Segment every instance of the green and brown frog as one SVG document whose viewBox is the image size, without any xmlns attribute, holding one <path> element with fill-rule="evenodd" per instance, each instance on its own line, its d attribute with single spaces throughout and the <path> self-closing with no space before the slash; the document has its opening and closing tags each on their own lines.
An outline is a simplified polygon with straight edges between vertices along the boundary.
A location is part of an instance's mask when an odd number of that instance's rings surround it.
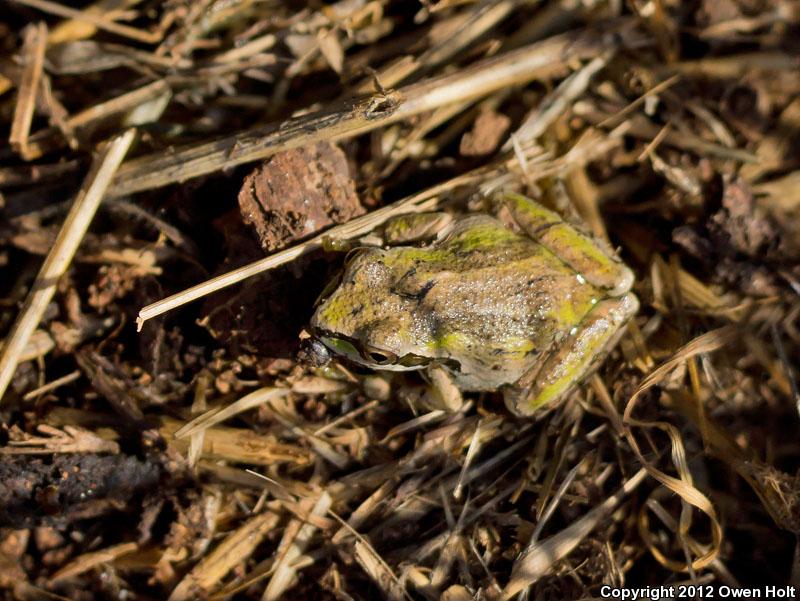
<svg viewBox="0 0 800 601">
<path fill-rule="evenodd" d="M 385 233 L 404 240 L 416 239 L 420 224 L 427 241 L 411 245 L 358 248 L 348 259 L 340 280 L 321 297 L 310 323 L 317 356 L 334 354 L 371 369 L 397 371 L 424 370 L 436 386 L 449 385 L 461 391 L 502 391 L 508 408 L 517 415 L 528 415 L 565 397 L 601 360 L 621 336 L 625 323 L 638 311 L 639 302 L 631 291 L 634 275 L 604 244 L 564 221 L 558 214 L 523 196 L 509 192 L 496 203 L 493 214 L 471 214 L 453 219 L 441 213 L 411 216 L 387 225 Z"/>
</svg>

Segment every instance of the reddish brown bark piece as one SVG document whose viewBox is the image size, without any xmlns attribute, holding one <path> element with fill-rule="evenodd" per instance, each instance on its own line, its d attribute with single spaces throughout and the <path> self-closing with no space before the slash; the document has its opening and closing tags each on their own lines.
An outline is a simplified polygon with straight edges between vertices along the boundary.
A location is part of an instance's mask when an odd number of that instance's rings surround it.
<svg viewBox="0 0 800 601">
<path fill-rule="evenodd" d="M 254 227 L 263 248 L 268 251 L 284 247 L 295 241 L 303 239 L 333 224 L 342 223 L 364 212 L 356 194 L 355 187 L 345 155 L 337 146 L 327 143 L 313 145 L 276 154 L 246 177 L 238 197 L 241 212 L 244 222 Z"/>
<path fill-rule="evenodd" d="M 495 151 L 501 142 L 511 123 L 510 119 L 506 115 L 490 110 L 483 110 L 478 115 L 471 130 L 462 137 L 459 150 L 462 156 L 485 156 Z"/>
</svg>

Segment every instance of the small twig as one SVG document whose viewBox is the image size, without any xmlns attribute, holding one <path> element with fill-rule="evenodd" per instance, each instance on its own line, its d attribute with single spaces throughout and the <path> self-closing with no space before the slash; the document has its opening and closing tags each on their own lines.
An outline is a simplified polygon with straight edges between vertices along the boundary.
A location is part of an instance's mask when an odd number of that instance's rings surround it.
<svg viewBox="0 0 800 601">
<path fill-rule="evenodd" d="M 667 89 L 679 81 L 681 76 L 677 74 L 657 84 L 615 114 L 608 117 L 597 125 L 600 127 L 612 127 L 621 123 L 623 119 L 640 105 L 648 98 L 656 95 Z"/>
<path fill-rule="evenodd" d="M 726 147 L 706 141 L 699 136 L 682 132 L 668 131 L 663 137 L 663 143 L 674 147 L 696 153 L 700 156 L 710 156 L 734 160 L 745 163 L 758 163 L 759 159 L 752 153 L 744 149 Z M 618 127 L 626 126 L 626 135 L 649 141 L 658 135 L 661 129 L 654 124 L 642 114 L 635 114 Z M 606 122 L 613 119 L 614 115 L 610 116 L 603 112 L 583 104 L 576 112 L 580 116 L 585 118 L 598 127 L 601 122 Z"/>
<path fill-rule="evenodd" d="M 127 113 L 154 100 L 162 97 L 170 93 L 170 86 L 162 79 L 124 93 L 120 95 L 90 107 L 74 115 L 66 120 L 64 125 L 71 131 L 79 131 L 110 117 L 116 115 Z M 28 154 L 33 159 L 38 157 L 59 147 L 64 141 L 60 138 L 55 138 L 53 128 L 35 132 L 30 139 Z M 110 194 L 116 196 L 112 188 Z"/>
<path fill-rule="evenodd" d="M 524 146 L 536 140 L 560 117 L 566 112 L 571 104 L 585 92 L 595 75 L 608 64 L 616 50 L 612 48 L 592 60 L 581 69 L 568 77 L 533 111 L 528 115 L 523 123 L 503 146 L 503 150 L 510 151 L 515 141 Z"/>
<path fill-rule="evenodd" d="M 453 492 L 453 496 L 456 500 L 460 500 L 463 489 L 463 481 L 476 456 L 480 446 L 480 439 L 482 420 L 479 420 L 473 433 L 471 441 L 467 451 L 457 483 Z"/>
<path fill-rule="evenodd" d="M 773 323 L 771 327 L 771 335 L 777 351 L 778 357 L 784 369 L 787 378 L 789 382 L 792 395 L 798 414 L 800 414 L 800 391 L 795 374 L 780 336 L 777 326 Z"/>
<path fill-rule="evenodd" d="M 23 396 L 23 401 L 28 401 L 33 399 L 46 393 L 51 392 L 59 387 L 77 380 L 81 375 L 80 369 L 75 371 L 47 383 L 35 389 L 30 391 Z"/>
<path fill-rule="evenodd" d="M 47 30 L 44 21 L 37 25 L 28 27 L 25 32 L 23 49 L 24 65 L 19 91 L 9 138 L 9 142 L 14 149 L 21 154 L 23 158 L 28 159 L 28 137 L 36 104 L 36 99 L 42 77 L 47 35 Z"/>
<path fill-rule="evenodd" d="M 11 0 L 16 3 L 32 7 L 47 13 L 89 23 L 102 30 L 147 44 L 154 44 L 160 42 L 163 36 L 162 32 L 146 32 L 136 28 L 111 21 L 100 16 L 61 5 L 49 0 Z"/>
<path fill-rule="evenodd" d="M 127 164 L 120 172 L 114 186 L 114 194 L 120 196 L 160 187 L 269 157 L 277 152 L 325 140 L 332 141 L 350 138 L 449 104 L 479 98 L 508 87 L 526 83 L 572 60 L 590 58 L 619 44 L 631 22 L 626 20 L 619 27 L 622 38 L 592 33 L 567 33 L 479 62 L 456 73 L 425 80 L 397 90 L 363 99 L 349 100 L 337 107 L 291 119 L 281 124 L 272 124 L 236 133 L 220 140 L 144 156 Z"/>
<path fill-rule="evenodd" d="M 513 568 L 512 576 L 503 593 L 502 599 L 509 599 L 544 576 L 555 562 L 565 557 L 607 516 L 642 482 L 648 473 L 643 467 L 622 485 L 619 490 L 565 529 L 547 539 L 525 554 L 519 557 Z"/>
<path fill-rule="evenodd" d="M 287 527 L 278 548 L 283 550 L 276 563 L 272 577 L 262 595 L 262 601 L 275 601 L 285 593 L 291 586 L 296 577 L 297 568 L 291 566 L 304 552 L 311 538 L 318 528 L 310 519 L 295 531 L 291 527 Z M 334 499 L 325 490 L 319 497 L 310 512 L 309 518 L 324 516 L 329 510 Z M 295 520 L 296 524 L 300 524 L 299 520 Z"/>
<path fill-rule="evenodd" d="M 658 133 L 644 149 L 637 158 L 637 162 L 644 162 L 658 147 L 671 130 L 673 126 L 669 120 L 661 129 Z"/>
<path fill-rule="evenodd" d="M 105 144 L 95 161 L 51 249 L 42 266 L 25 304 L 3 346 L 0 358 L 0 402 L 15 371 L 19 358 L 31 335 L 37 327 L 55 292 L 58 280 L 68 267 L 113 177 L 135 138 L 135 130 L 130 129 Z"/>
<path fill-rule="evenodd" d="M 580 469 L 589 462 L 590 455 L 586 455 L 579 463 L 572 468 L 563 481 L 544 510 L 535 527 L 528 544 L 523 554 L 528 554 L 534 549 L 538 542 L 541 533 L 563 498 L 577 475 Z"/>
</svg>

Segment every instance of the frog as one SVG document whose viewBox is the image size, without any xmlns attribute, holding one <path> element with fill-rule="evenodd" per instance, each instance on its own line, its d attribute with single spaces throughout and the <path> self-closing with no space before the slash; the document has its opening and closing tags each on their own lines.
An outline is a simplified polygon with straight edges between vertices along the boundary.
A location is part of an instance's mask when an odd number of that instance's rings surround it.
<svg viewBox="0 0 800 601">
<path fill-rule="evenodd" d="M 351 249 L 341 275 L 321 294 L 310 321 L 311 338 L 319 363 L 335 357 L 377 371 L 421 371 L 429 381 L 463 392 L 501 391 L 508 410 L 516 416 L 528 416 L 565 400 L 600 364 L 621 338 L 626 325 L 640 307 L 633 289 L 634 275 L 608 245 L 535 200 L 514 192 L 507 192 L 494 199 L 489 210 L 438 220 L 443 225 L 436 233 L 422 240 L 409 233 L 404 240 Z M 417 229 L 396 224 L 385 231 L 405 232 Z"/>
</svg>

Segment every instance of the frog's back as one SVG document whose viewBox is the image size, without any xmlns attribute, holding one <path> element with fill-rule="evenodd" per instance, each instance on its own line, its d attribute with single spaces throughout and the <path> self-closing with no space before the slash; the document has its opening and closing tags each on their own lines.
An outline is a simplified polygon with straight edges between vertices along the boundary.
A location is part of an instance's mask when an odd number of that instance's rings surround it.
<svg viewBox="0 0 800 601">
<path fill-rule="evenodd" d="M 570 332 L 596 302 L 598 292 L 552 253 L 528 237 L 515 233 L 494 218 L 483 215 L 469 217 L 457 222 L 445 237 L 426 251 L 435 254 L 435 260 L 428 260 L 422 255 L 396 277 L 396 293 L 417 299 L 412 319 L 420 343 L 426 345 L 426 352 L 435 357 L 457 360 L 460 366 L 460 385 L 465 389 L 490 389 L 515 380 L 535 362 L 540 354 Z"/>
</svg>

